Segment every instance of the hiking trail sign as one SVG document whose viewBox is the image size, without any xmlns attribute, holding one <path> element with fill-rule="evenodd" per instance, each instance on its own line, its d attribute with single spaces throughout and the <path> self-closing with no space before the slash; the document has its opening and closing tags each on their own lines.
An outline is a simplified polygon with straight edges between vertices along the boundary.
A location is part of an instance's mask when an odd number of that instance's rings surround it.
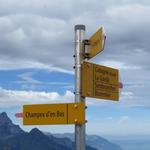
<svg viewBox="0 0 150 150">
<path fill-rule="evenodd" d="M 75 26 L 75 51 L 74 55 L 75 63 L 74 70 L 75 68 L 75 103 L 48 104 L 44 104 L 24 105 L 23 108 L 23 113 L 16 113 L 15 117 L 19 118 L 23 117 L 23 125 L 48 125 L 75 124 L 75 150 L 85 150 L 85 141 L 86 137 L 85 128 L 85 105 L 86 101 L 85 98 L 88 97 L 110 100 L 115 100 L 113 101 L 119 100 L 119 88 L 123 86 L 119 81 L 119 70 L 112 68 L 103 66 L 85 61 L 85 59 L 89 59 L 92 58 L 102 51 L 104 50 L 105 41 L 106 37 L 103 27 L 99 28 L 99 30 L 92 35 L 89 39 L 84 39 L 85 31 L 86 27 L 80 24 Z"/>
<path fill-rule="evenodd" d="M 84 61 L 82 65 L 82 96 L 86 97 L 90 97 L 94 98 L 110 100 L 119 100 L 119 82 L 118 75 L 119 71 L 116 69 L 99 65 L 93 63 L 87 62 Z"/>
<path fill-rule="evenodd" d="M 93 34 L 89 39 L 89 58 L 92 58 L 102 51 L 103 51 L 105 43 L 106 36 L 104 30 L 104 29 L 102 26 L 99 30 L 98 28 L 98 31 Z"/>
<path fill-rule="evenodd" d="M 25 105 L 23 107 L 23 125 L 38 125 L 63 124 L 81 124 L 85 123 L 85 103 L 81 102 L 79 103 L 70 103 L 52 104 L 43 104 Z"/>
</svg>

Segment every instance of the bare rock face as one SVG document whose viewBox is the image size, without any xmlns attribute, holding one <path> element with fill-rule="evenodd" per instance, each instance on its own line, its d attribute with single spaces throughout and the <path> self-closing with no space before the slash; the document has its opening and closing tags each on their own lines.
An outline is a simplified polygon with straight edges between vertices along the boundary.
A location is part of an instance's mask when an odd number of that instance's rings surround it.
<svg viewBox="0 0 150 150">
<path fill-rule="evenodd" d="M 6 113 L 1 113 L 0 116 L 0 150 L 73 150 L 74 148 L 74 143 L 68 138 L 57 138 L 52 135 L 50 136 L 45 135 L 43 132 L 36 128 L 32 129 L 28 134 L 28 132 L 24 132 L 20 127 L 12 123 L 12 122 L 8 117 Z M 97 150 L 97 149 L 87 146 L 86 150 Z"/>
<path fill-rule="evenodd" d="M 4 138 L 8 136 L 11 136 L 15 134 L 23 133 L 24 132 L 19 126 L 12 123 L 12 122 L 5 112 L 1 112 L 3 113 L 0 113 L 0 136 L 1 134 L 0 138 Z"/>
</svg>

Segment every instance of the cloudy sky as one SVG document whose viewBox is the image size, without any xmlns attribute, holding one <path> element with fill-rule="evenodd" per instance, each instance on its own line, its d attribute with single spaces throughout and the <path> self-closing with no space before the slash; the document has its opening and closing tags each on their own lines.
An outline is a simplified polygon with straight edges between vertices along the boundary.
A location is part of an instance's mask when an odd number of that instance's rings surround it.
<svg viewBox="0 0 150 150">
<path fill-rule="evenodd" d="M 119 102 L 106 101 L 86 98 L 88 107 L 87 112 L 87 133 L 103 135 L 146 135 L 150 133 L 150 122 L 149 118 L 150 114 L 150 62 L 150 48 L 149 44 L 150 38 L 150 32 L 149 28 L 150 24 L 150 0 L 107 0 L 103 1 L 95 0 L 90 1 L 82 0 L 57 0 L 53 1 L 49 0 L 0 0 L 0 88 L 0 111 L 6 111 L 16 124 L 22 125 L 22 120 L 14 117 L 15 112 L 21 112 L 23 104 L 40 103 L 45 103 L 74 102 L 74 72 L 73 68 L 74 62 L 73 58 L 74 50 L 74 27 L 77 23 L 86 25 L 86 40 L 100 27 L 104 26 L 107 37 L 106 43 L 104 51 L 91 60 L 95 63 L 119 69 L 120 73 L 120 81 L 124 84 L 124 88 L 120 92 L 120 98 Z M 42 130 L 53 132 L 74 132 L 74 126 L 40 126 Z M 24 129 L 29 130 L 34 127 L 23 127 Z"/>
</svg>

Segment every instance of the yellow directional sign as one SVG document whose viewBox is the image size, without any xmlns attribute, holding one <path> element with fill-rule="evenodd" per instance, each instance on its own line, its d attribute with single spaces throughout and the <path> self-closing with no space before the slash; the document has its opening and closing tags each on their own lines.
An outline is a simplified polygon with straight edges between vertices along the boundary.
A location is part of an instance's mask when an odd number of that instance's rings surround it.
<svg viewBox="0 0 150 150">
<path fill-rule="evenodd" d="M 81 102 L 79 103 L 72 103 L 54 104 L 43 104 L 25 105 L 23 107 L 23 125 L 42 125 L 59 124 L 81 124 L 85 123 L 85 103 Z"/>
<path fill-rule="evenodd" d="M 90 43 L 89 48 L 90 52 L 89 53 L 89 58 L 91 58 L 95 56 L 99 53 L 104 49 L 105 39 L 106 38 L 103 27 L 102 26 L 99 30 L 90 37 L 89 42 Z"/>
<path fill-rule="evenodd" d="M 119 87 L 118 85 L 119 81 L 118 77 L 119 71 L 116 69 L 111 68 L 95 64 L 87 62 L 83 62 L 82 67 L 82 96 L 86 97 L 90 97 L 102 99 L 113 100 L 119 100 Z"/>
</svg>

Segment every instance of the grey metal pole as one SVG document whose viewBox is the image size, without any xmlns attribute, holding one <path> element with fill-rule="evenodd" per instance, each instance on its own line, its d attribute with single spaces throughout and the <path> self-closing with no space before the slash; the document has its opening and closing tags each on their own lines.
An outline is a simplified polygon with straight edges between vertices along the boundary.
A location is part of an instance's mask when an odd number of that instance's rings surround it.
<svg viewBox="0 0 150 150">
<path fill-rule="evenodd" d="M 84 99 L 81 95 L 81 64 L 83 60 L 83 54 L 82 56 L 83 50 L 83 43 L 85 32 L 85 26 L 83 25 L 76 25 L 75 28 L 75 102 L 85 102 L 85 97 Z M 81 125 L 76 124 L 75 127 L 75 150 L 85 150 L 85 124 Z"/>
</svg>

